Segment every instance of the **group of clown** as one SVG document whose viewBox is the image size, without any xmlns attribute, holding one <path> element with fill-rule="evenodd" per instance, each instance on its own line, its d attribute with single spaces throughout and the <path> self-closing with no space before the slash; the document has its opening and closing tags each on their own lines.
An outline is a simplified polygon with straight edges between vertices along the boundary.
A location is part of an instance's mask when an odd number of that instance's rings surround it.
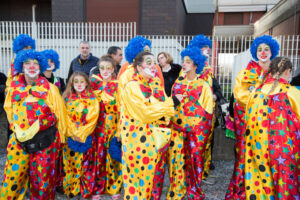
<svg viewBox="0 0 300 200">
<path fill-rule="evenodd" d="M 166 199 L 204 199 L 205 195 L 201 188 L 202 179 L 206 178 L 211 160 L 210 151 L 215 118 L 214 113 L 213 72 L 208 63 L 208 54 L 212 44 L 209 38 L 198 34 L 181 53 L 182 61 L 182 69 L 172 88 L 171 96 L 166 96 L 162 71 L 156 63 L 151 50 L 151 41 L 140 36 L 131 39 L 125 50 L 126 63 L 122 66 L 117 78 L 114 73 L 116 65 L 111 56 L 103 54 L 98 63 L 99 73 L 88 77 L 85 73 L 75 71 L 69 79 L 65 91 L 61 91 L 60 82 L 54 77 L 52 84 L 42 74 L 46 72 L 52 74 L 60 67 L 59 54 L 55 50 L 35 51 L 35 40 L 24 33 L 14 38 L 13 47 L 16 56 L 11 65 L 8 75 L 4 108 L 6 112 L 12 134 L 7 147 L 7 159 L 4 170 L 4 177 L 1 189 L 0 199 L 24 199 L 28 194 L 31 199 L 55 199 L 56 192 L 63 192 L 69 199 L 79 195 L 86 199 L 104 199 L 107 194 L 113 199 L 121 199 L 121 188 L 124 187 L 124 199 L 145 200 L 161 198 L 166 165 L 169 172 L 170 184 Z M 224 199 L 297 199 L 300 195 L 300 95 L 299 90 L 289 84 L 293 65 L 288 58 L 278 57 L 279 45 L 271 36 L 264 35 L 254 39 L 250 49 L 253 59 L 237 76 L 233 92 L 233 113 L 228 118 L 227 127 L 234 133 L 236 156 L 233 175 Z"/>
</svg>

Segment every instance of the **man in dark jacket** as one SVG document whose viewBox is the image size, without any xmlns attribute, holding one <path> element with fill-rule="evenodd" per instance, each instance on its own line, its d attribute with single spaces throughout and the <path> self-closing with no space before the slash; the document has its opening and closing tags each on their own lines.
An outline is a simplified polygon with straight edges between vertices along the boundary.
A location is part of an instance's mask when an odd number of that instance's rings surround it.
<svg viewBox="0 0 300 200">
<path fill-rule="evenodd" d="M 296 86 L 300 86 L 300 72 L 298 75 L 292 78 L 291 85 Z"/>
<path fill-rule="evenodd" d="M 90 46 L 89 42 L 85 41 L 81 41 L 79 46 L 80 56 L 79 54 L 76 58 L 75 57 L 71 63 L 69 70 L 67 82 L 73 73 L 73 72 L 78 71 L 79 71 L 86 73 L 88 77 L 90 72 L 90 71 L 93 67 L 97 66 L 99 59 L 91 54 L 90 51 Z"/>
</svg>

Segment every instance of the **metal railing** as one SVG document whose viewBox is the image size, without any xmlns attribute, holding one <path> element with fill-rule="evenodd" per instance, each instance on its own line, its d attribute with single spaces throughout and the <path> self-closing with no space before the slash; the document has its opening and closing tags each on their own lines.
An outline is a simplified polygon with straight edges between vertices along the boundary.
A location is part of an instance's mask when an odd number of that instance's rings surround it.
<svg viewBox="0 0 300 200">
<path fill-rule="evenodd" d="M 52 49 L 56 50 L 60 56 L 61 68 L 55 74 L 64 78 L 67 76 L 71 60 L 79 54 L 78 49 L 79 41 L 84 40 L 90 41 L 91 47 L 91 51 L 95 56 L 99 57 L 107 52 L 107 49 L 111 46 L 119 46 L 124 50 L 127 45 L 129 40 L 136 35 L 136 23 L 86 23 L 40 22 L 14 22 L 0 21 L 0 72 L 7 73 L 11 61 L 14 56 L 12 49 L 13 38 L 22 33 L 30 34 L 36 41 L 36 50 Z M 246 66 L 250 60 L 251 56 L 248 50 L 254 38 L 250 36 L 211 36 L 212 44 L 211 56 L 209 62 L 214 71 L 214 75 L 218 80 L 221 86 L 225 98 L 229 98 L 233 88 L 233 84 L 236 73 Z M 182 64 L 181 60 L 180 53 L 189 43 L 194 36 L 182 35 L 143 35 L 152 41 L 152 52 L 156 57 L 159 52 L 164 51 L 170 53 L 176 63 Z M 292 35 L 290 36 L 278 36 L 274 38 L 279 42 L 281 48 L 280 52 L 280 56 L 286 56 L 290 58 L 295 68 L 294 73 L 299 73 L 300 67 L 300 35 Z"/>
</svg>

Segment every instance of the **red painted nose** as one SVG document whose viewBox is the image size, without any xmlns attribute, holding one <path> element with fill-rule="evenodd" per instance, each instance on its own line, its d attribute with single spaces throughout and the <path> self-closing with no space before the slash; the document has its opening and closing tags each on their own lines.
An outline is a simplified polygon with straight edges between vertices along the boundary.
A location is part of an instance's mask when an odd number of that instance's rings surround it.
<svg viewBox="0 0 300 200">
<path fill-rule="evenodd" d="M 265 51 L 262 51 L 261 55 L 265 55 L 266 54 Z"/>
<path fill-rule="evenodd" d="M 30 66 L 29 69 L 35 69 L 35 66 Z"/>
</svg>

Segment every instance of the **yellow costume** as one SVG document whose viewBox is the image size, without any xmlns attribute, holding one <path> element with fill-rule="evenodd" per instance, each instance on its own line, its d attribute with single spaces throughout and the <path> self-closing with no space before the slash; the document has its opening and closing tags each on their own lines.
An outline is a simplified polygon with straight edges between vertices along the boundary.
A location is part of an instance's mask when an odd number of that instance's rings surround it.
<svg viewBox="0 0 300 200">
<path fill-rule="evenodd" d="M 158 126 L 159 124 L 158 120 L 164 117 L 166 118 L 174 114 L 173 102 L 171 98 L 166 98 L 163 90 L 160 86 L 155 90 L 153 90 L 147 81 L 143 77 L 138 74 L 134 74 L 131 81 L 128 82 L 120 94 L 120 102 L 121 106 L 120 115 L 120 127 L 119 127 L 122 143 L 122 168 L 124 187 L 125 192 L 124 197 L 126 199 L 143 199 L 147 200 L 151 198 L 151 194 L 156 164 L 158 161 L 158 154 L 153 133 L 154 127 Z"/>
</svg>

